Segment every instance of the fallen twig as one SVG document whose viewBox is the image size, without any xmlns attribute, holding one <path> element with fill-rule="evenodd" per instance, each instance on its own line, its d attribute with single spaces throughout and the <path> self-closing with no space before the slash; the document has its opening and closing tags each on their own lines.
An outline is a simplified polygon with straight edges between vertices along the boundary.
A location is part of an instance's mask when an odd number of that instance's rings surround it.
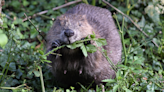
<svg viewBox="0 0 164 92">
<path fill-rule="evenodd" d="M 139 30 L 141 32 L 147 37 L 150 38 L 137 24 L 128 16 L 115 7 L 106 1 L 104 0 L 102 0 L 104 3 L 113 8 L 118 12 L 122 14 L 124 16 L 128 18 Z M 158 47 L 159 47 L 157 43 L 156 43 L 152 40 L 151 40 L 157 48 Z"/>
<path fill-rule="evenodd" d="M 35 26 L 26 14 L 25 12 L 24 14 L 26 17 L 35 28 L 38 32 L 39 32 L 38 28 Z"/>
<path fill-rule="evenodd" d="M 54 8 L 51 10 L 55 10 L 54 11 L 68 6 L 82 1 L 83 0 L 79 0 L 75 1 L 72 1 L 60 6 Z M 33 17 L 36 17 L 37 15 L 41 15 L 46 13 L 50 10 L 47 10 L 40 12 L 28 17 L 28 18 L 23 19 L 23 22 Z"/>
<path fill-rule="evenodd" d="M 13 19 L 9 16 L 5 14 L 6 17 L 7 18 L 13 21 L 15 19 Z M 3 12 L 0 13 L 4 14 Z"/>
<path fill-rule="evenodd" d="M 29 19 L 29 21 L 34 27 L 38 32 L 41 37 L 44 38 L 43 34 L 42 36 L 41 33 L 39 30 L 32 22 L 26 14 L 25 12 L 24 14 L 26 17 L 28 21 Z M 37 37 L 40 42 L 41 43 L 43 42 L 40 40 L 38 36 Z"/>
</svg>

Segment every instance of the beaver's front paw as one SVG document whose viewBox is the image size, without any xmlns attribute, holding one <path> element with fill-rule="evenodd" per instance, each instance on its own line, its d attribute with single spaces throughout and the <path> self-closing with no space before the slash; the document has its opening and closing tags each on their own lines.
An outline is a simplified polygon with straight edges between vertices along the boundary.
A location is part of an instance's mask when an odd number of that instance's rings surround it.
<svg viewBox="0 0 164 92">
<path fill-rule="evenodd" d="M 51 48 L 55 48 L 58 47 L 62 45 L 60 41 L 58 40 L 54 40 L 56 41 L 53 41 L 51 45 L 53 47 Z"/>
<path fill-rule="evenodd" d="M 61 41 L 60 40 L 56 40 L 51 43 L 51 47 L 48 51 L 54 50 L 53 49 L 58 47 L 62 45 Z M 55 50 L 57 51 L 54 51 L 54 53 L 59 53 L 59 50 Z"/>
</svg>

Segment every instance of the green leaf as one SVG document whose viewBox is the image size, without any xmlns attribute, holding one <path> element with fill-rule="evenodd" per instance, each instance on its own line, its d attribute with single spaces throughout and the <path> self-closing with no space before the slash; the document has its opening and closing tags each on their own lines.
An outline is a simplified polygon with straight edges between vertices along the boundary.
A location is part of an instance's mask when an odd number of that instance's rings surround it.
<svg viewBox="0 0 164 92">
<path fill-rule="evenodd" d="M 30 79 L 33 78 L 34 74 L 32 73 L 32 69 L 30 72 L 29 71 L 27 75 L 25 76 Z"/>
<path fill-rule="evenodd" d="M 27 73 L 30 75 L 31 75 L 33 71 L 32 70 Z"/>
<path fill-rule="evenodd" d="M 44 55 L 40 56 L 42 57 L 42 59 L 46 60 L 47 58 L 48 57 Z"/>
<path fill-rule="evenodd" d="M 124 86 L 123 88 L 125 91 L 126 92 L 134 92 L 130 90 Z"/>
<path fill-rule="evenodd" d="M 22 88 L 21 92 L 29 92 L 27 90 L 23 89 Z"/>
<path fill-rule="evenodd" d="M 87 57 L 88 56 L 87 51 L 84 44 L 79 48 L 82 50 L 84 56 Z"/>
<path fill-rule="evenodd" d="M 19 82 L 17 79 L 15 79 L 11 80 L 13 81 L 9 81 L 12 86 L 20 83 Z"/>
<path fill-rule="evenodd" d="M 86 48 L 87 52 L 92 53 L 96 52 L 97 50 L 97 49 L 94 45 L 90 44 L 86 45 Z"/>
<path fill-rule="evenodd" d="M 98 47 L 100 47 L 106 45 L 107 45 L 106 39 L 102 38 L 97 38 L 99 39 L 95 41 Z"/>
<path fill-rule="evenodd" d="M 0 34 L 4 33 L 2 32 L 4 31 L 0 29 Z"/>
<path fill-rule="evenodd" d="M 102 82 L 113 83 L 117 82 L 113 79 L 104 79 L 106 80 L 102 80 Z"/>
<path fill-rule="evenodd" d="M 85 86 L 80 83 L 81 82 L 77 82 L 81 87 L 83 90 L 87 91 L 87 89 L 88 88 L 84 87 Z"/>
<path fill-rule="evenodd" d="M 116 78 L 119 80 L 121 80 L 122 79 L 121 74 L 121 70 L 119 68 L 116 74 Z"/>
<path fill-rule="evenodd" d="M 20 79 L 20 78 L 22 75 L 23 74 L 21 70 L 19 69 L 17 69 L 16 74 L 16 78 L 19 79 Z"/>
<path fill-rule="evenodd" d="M 15 8 L 19 10 L 20 8 L 21 3 L 19 1 L 15 1 L 15 0 L 11 2 L 11 5 Z"/>
<path fill-rule="evenodd" d="M 78 44 L 74 43 L 72 44 L 65 45 L 69 48 L 72 49 L 74 49 L 83 45 L 83 43 L 76 43 Z"/>
<path fill-rule="evenodd" d="M 73 90 L 76 88 L 71 86 L 70 88 Z"/>
<path fill-rule="evenodd" d="M 126 66 L 124 65 L 123 65 L 116 65 L 119 67 L 124 70 L 130 69 Z"/>
<path fill-rule="evenodd" d="M 71 92 L 70 89 L 66 89 L 66 92 Z"/>
<path fill-rule="evenodd" d="M 79 44 L 76 44 L 76 48 L 79 47 L 83 46 L 85 44 L 81 43 L 77 43 Z"/>
<path fill-rule="evenodd" d="M 25 0 L 23 0 L 23 5 L 25 6 L 30 5 L 28 4 L 30 3 Z"/>
<path fill-rule="evenodd" d="M 12 92 L 19 92 L 21 90 L 17 89 L 12 89 Z"/>
<path fill-rule="evenodd" d="M 1 46 L 4 50 L 4 48 L 8 41 L 8 39 L 6 35 L 2 33 L 0 33 L 0 48 Z"/>
<path fill-rule="evenodd" d="M 142 18 L 140 22 L 137 24 L 141 27 L 144 27 L 145 25 L 145 19 L 143 15 Z"/>
<path fill-rule="evenodd" d="M 153 21 L 154 23 L 158 24 L 160 21 L 160 12 L 159 11 L 161 10 L 157 9 L 156 8 L 152 3 L 148 3 L 150 4 L 145 8 L 145 11 L 148 15 Z"/>
<path fill-rule="evenodd" d="M 50 60 L 42 60 L 43 62 L 52 63 Z"/>
<path fill-rule="evenodd" d="M 38 33 L 39 34 L 37 30 L 33 27 L 31 27 L 30 34 L 30 38 L 32 38 L 32 39 L 36 37 L 37 37 Z"/>
<path fill-rule="evenodd" d="M 44 55 L 44 52 L 41 50 L 39 50 L 39 53 L 42 55 Z"/>
<path fill-rule="evenodd" d="M 113 88 L 113 92 L 116 92 L 118 89 L 119 85 L 115 85 Z"/>
<path fill-rule="evenodd" d="M 34 73 L 36 77 L 40 77 L 40 75 L 39 71 L 34 70 L 33 73 Z"/>
<path fill-rule="evenodd" d="M 13 25 L 15 24 L 23 24 L 22 19 L 18 18 L 15 20 L 14 19 L 12 26 L 16 27 Z M 13 29 L 15 29 L 14 27 Z"/>
<path fill-rule="evenodd" d="M 14 29 L 15 29 L 15 25 L 13 24 L 11 24 L 11 28 Z"/>
<path fill-rule="evenodd" d="M 15 62 L 10 62 L 9 67 L 10 70 L 12 71 L 16 71 L 16 66 Z"/>
<path fill-rule="evenodd" d="M 18 35 L 20 39 L 23 39 L 24 37 L 24 35 L 22 35 L 21 31 L 20 33 L 20 28 L 19 30 L 18 28 L 16 34 Z"/>
<path fill-rule="evenodd" d="M 95 34 L 91 34 L 93 35 L 90 35 L 91 38 L 95 38 Z"/>
<path fill-rule="evenodd" d="M 141 74 L 142 72 L 142 71 L 138 69 L 139 70 L 133 70 L 133 72 L 137 74 Z"/>
<path fill-rule="evenodd" d="M 77 46 L 73 43 L 74 44 L 70 44 L 66 45 L 67 47 L 71 49 L 75 49 L 76 47 Z"/>
</svg>

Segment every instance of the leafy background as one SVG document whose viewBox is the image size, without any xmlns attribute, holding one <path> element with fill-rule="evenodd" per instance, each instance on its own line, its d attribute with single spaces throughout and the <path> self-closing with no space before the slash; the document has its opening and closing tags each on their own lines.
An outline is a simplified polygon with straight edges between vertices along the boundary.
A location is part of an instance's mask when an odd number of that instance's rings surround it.
<svg viewBox="0 0 164 92">
<path fill-rule="evenodd" d="M 10 0 L 6 0 L 3 6 L 0 22 L 1 26 L 0 33 L 0 82 L 0 92 L 8 92 L 12 91 L 17 92 L 21 91 L 28 92 L 39 92 L 43 90 L 42 88 L 44 87 L 46 92 L 59 91 L 63 89 L 56 89 L 51 81 L 52 75 L 47 68 L 45 61 L 47 62 L 44 54 L 45 50 L 44 46 L 45 44 L 45 38 L 46 34 L 52 25 L 56 17 L 64 13 L 70 8 L 77 4 L 75 4 L 55 11 L 52 10 L 52 8 L 59 6 L 74 0 Z M 127 92 L 138 91 L 147 92 L 164 91 L 164 43 L 164 0 L 108 0 L 108 2 L 127 15 L 131 17 L 136 24 L 149 36 L 147 37 L 141 33 L 135 25 L 127 18 L 122 15 L 112 8 L 107 6 L 100 0 L 94 3 L 95 0 L 88 0 L 89 4 L 109 9 L 113 14 L 116 19 L 119 23 L 116 25 L 121 25 L 120 35 L 123 35 L 122 39 L 124 42 L 125 49 L 123 51 L 122 60 L 122 64 L 118 65 L 119 68 L 116 74 L 116 78 L 104 80 L 105 82 L 109 82 L 105 86 L 105 90 L 111 92 L 117 92 L 115 91 L 123 92 Z M 27 16 L 32 16 L 34 14 L 48 9 L 48 13 L 31 18 L 31 21 L 22 21 L 26 18 L 24 14 L 25 12 Z M 158 44 L 158 46 L 156 46 L 150 41 L 152 40 Z M 97 87 L 97 92 L 101 91 L 101 88 Z M 73 87 L 71 89 L 66 91 L 70 91 L 74 92 Z M 81 90 L 87 90 L 85 87 Z M 40 82 L 44 81 L 44 85 Z M 126 63 L 125 62 L 125 58 L 127 58 Z M 43 80 L 40 80 L 42 76 Z M 82 0 L 85 2 L 87 0 Z M 32 26 L 31 22 L 34 24 Z"/>
</svg>

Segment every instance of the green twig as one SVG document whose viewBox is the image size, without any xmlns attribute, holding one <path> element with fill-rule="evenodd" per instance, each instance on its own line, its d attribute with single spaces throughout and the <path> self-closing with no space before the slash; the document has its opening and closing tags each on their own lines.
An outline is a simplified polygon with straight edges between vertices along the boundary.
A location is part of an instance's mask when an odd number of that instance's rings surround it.
<svg viewBox="0 0 164 92">
<path fill-rule="evenodd" d="M 54 49 L 50 51 L 46 54 L 44 55 L 46 56 L 52 53 L 57 50 L 62 48 L 66 46 L 65 45 L 61 45 L 63 46 L 60 46 L 56 48 L 54 48 Z"/>
<path fill-rule="evenodd" d="M 3 83 L 4 79 L 7 74 L 9 67 L 9 65 L 11 61 L 9 61 L 10 59 L 11 52 L 12 44 L 13 42 L 11 40 L 11 45 L 9 55 L 6 63 L 5 66 L 2 71 L 2 76 L 1 74 L 0 79 L 1 81 L 0 86 L 3 86 L 1 84 Z M 2 79 L 3 74 L 4 76 Z M 5 76 L 4 73 L 4 71 L 5 72 Z M 8 69 L 6 69 L 6 68 L 7 68 Z M 6 70 L 6 73 L 5 71 Z"/>
<path fill-rule="evenodd" d="M 98 38 L 93 38 L 94 39 L 88 38 L 88 39 L 80 40 L 73 43 L 72 44 L 78 44 L 78 43 L 82 43 L 87 41 L 90 41 L 92 40 L 95 41 L 98 40 Z M 45 54 L 45 56 L 49 55 L 50 54 L 59 49 L 60 49 L 66 46 L 66 45 L 62 45 L 62 46 L 57 47 L 47 53 L 47 54 Z M 70 44 L 71 45 L 71 44 Z"/>
<path fill-rule="evenodd" d="M 39 32 L 38 28 L 37 28 L 27 16 L 25 12 L 24 14 L 29 21 L 35 28 L 38 32 Z"/>
<path fill-rule="evenodd" d="M 136 4 L 133 5 L 128 9 L 127 14 L 129 17 L 130 12 L 134 7 Z"/>
<path fill-rule="evenodd" d="M 82 0 L 85 4 L 89 4 L 87 0 Z"/>
<path fill-rule="evenodd" d="M 123 16 L 122 27 L 122 31 L 121 35 L 123 47 L 125 58 L 124 65 L 126 65 L 127 61 L 127 56 L 125 44 L 124 39 L 124 18 Z"/>
<path fill-rule="evenodd" d="M 130 44 L 128 51 L 128 53 L 129 55 L 130 51 L 132 44 Z"/>
<path fill-rule="evenodd" d="M 96 4 L 96 0 L 92 0 L 92 5 L 95 6 Z"/>
<path fill-rule="evenodd" d="M 128 9 L 129 4 L 129 0 L 126 0 L 126 6 Z"/>
<path fill-rule="evenodd" d="M 117 70 L 117 68 L 110 59 L 104 52 L 101 51 L 103 50 L 99 50 L 97 46 L 97 51 L 98 49 L 107 60 L 111 66 L 114 71 L 116 72 Z M 101 46 L 101 48 L 102 48 L 102 47 Z"/>
<path fill-rule="evenodd" d="M 42 92 L 45 92 L 45 88 L 43 78 L 42 70 L 41 66 L 37 67 L 39 68 L 40 76 L 41 84 L 42 88 Z"/>
<path fill-rule="evenodd" d="M 53 53 L 53 52 L 66 46 L 67 45 L 64 45 L 57 47 L 50 51 L 46 54 L 44 55 L 46 56 Z M 85 40 L 81 40 L 74 42 L 75 44 L 80 43 L 87 41 L 93 40 L 91 39 L 83 39 Z M 96 40 L 97 40 L 97 38 L 93 39 Z"/>
<path fill-rule="evenodd" d="M 159 88 L 163 89 L 164 87 L 163 87 L 159 84 L 155 82 L 154 82 Z"/>
<path fill-rule="evenodd" d="M 124 54 L 125 58 L 124 65 L 126 65 L 127 61 L 127 57 L 125 45 L 124 38 L 123 30 L 124 28 L 124 18 L 123 16 L 122 29 L 121 28 L 117 18 L 116 14 L 114 14 L 114 18 L 115 18 L 120 31 L 121 35 L 121 39 L 123 47 Z"/>
<path fill-rule="evenodd" d="M 0 87 L 2 89 L 20 89 L 22 87 L 26 86 L 26 84 L 21 84 L 23 85 L 20 85 L 16 87 Z"/>
</svg>

